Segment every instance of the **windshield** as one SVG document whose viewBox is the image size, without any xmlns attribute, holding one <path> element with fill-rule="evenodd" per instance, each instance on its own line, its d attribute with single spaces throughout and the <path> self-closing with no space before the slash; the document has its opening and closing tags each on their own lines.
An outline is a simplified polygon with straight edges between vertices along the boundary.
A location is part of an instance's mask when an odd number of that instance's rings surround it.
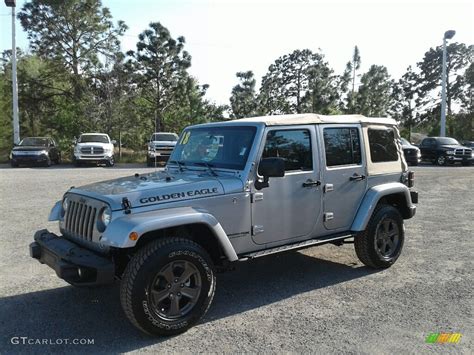
<svg viewBox="0 0 474 355">
<path fill-rule="evenodd" d="M 151 141 L 177 141 L 178 137 L 177 135 L 169 133 L 156 133 L 152 135 Z"/>
<path fill-rule="evenodd" d="M 218 127 L 196 128 L 189 129 L 183 132 L 170 158 L 170 162 L 177 161 L 186 165 L 194 165 L 198 166 L 206 165 L 211 167 L 241 170 L 244 168 L 252 145 L 256 130 L 255 127 L 235 127 Z"/>
<path fill-rule="evenodd" d="M 29 138 L 25 138 L 18 144 L 21 146 L 48 146 L 48 139 L 46 138 L 41 138 L 27 137 Z"/>
<path fill-rule="evenodd" d="M 109 143 L 109 140 L 107 136 L 105 135 L 81 135 L 79 138 L 78 143 L 88 143 L 92 142 L 105 143 Z"/>
<path fill-rule="evenodd" d="M 442 138 L 438 138 L 438 140 L 439 144 L 444 145 L 459 145 L 459 142 L 456 140 L 452 138 L 449 138 L 446 137 Z"/>
</svg>

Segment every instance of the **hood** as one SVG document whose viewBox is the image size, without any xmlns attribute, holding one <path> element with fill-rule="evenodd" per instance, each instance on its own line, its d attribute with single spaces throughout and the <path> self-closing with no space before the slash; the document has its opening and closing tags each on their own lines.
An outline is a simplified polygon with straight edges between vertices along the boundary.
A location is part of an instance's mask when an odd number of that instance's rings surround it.
<svg viewBox="0 0 474 355">
<path fill-rule="evenodd" d="M 48 150 L 48 147 L 44 146 L 16 146 L 11 150 L 14 151 L 35 151 Z"/>
<path fill-rule="evenodd" d="M 439 145 L 443 148 L 450 149 L 465 149 L 467 148 L 461 145 L 457 145 L 455 144 L 453 145 Z"/>
<path fill-rule="evenodd" d="M 93 142 L 92 142 L 86 142 L 82 143 L 77 143 L 76 146 L 82 147 L 95 146 L 112 145 L 112 143 Z"/>
<path fill-rule="evenodd" d="M 206 172 L 200 172 L 169 174 L 165 172 L 159 172 L 134 176 L 125 177 L 106 181 L 99 182 L 72 189 L 69 192 L 90 197 L 104 201 L 110 204 L 113 210 L 117 210 L 122 209 L 122 202 L 123 198 L 127 198 L 131 204 L 132 208 L 150 205 L 174 202 L 209 197 L 243 190 L 243 184 L 241 180 L 232 176 L 223 176 L 215 177 L 210 175 Z"/>
<path fill-rule="evenodd" d="M 402 148 L 405 149 L 414 149 L 418 150 L 420 149 L 416 146 L 411 144 L 402 144 Z"/>
<path fill-rule="evenodd" d="M 158 146 L 156 145 L 163 146 L 175 146 L 177 142 L 175 141 L 153 141 L 149 143 L 152 145 Z"/>
</svg>

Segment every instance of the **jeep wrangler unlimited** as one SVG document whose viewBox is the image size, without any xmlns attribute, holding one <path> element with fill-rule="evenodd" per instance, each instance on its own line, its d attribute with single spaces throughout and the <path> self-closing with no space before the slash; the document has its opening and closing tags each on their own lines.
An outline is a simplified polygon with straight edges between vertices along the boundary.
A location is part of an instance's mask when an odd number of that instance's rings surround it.
<svg viewBox="0 0 474 355">
<path fill-rule="evenodd" d="M 131 176 L 70 189 L 52 209 L 49 220 L 59 221 L 61 237 L 42 229 L 36 233 L 30 251 L 31 256 L 54 269 L 59 277 L 76 286 L 87 286 L 111 283 L 116 279 L 121 280 L 120 299 L 126 316 L 137 327 L 148 334 L 167 335 L 181 333 L 199 321 L 210 307 L 216 287 L 216 270 L 225 269 L 232 263 L 276 253 L 328 243 L 340 244 L 351 237 L 358 257 L 365 265 L 374 268 L 388 268 L 398 259 L 404 243 L 404 219 L 414 217 L 418 193 L 409 189 L 413 186 L 414 174 L 407 170 L 396 122 L 386 118 L 368 118 L 359 115 L 343 116 L 325 116 L 314 114 L 300 114 L 252 118 L 187 127 L 182 133 L 164 170 L 148 174 Z"/>
</svg>

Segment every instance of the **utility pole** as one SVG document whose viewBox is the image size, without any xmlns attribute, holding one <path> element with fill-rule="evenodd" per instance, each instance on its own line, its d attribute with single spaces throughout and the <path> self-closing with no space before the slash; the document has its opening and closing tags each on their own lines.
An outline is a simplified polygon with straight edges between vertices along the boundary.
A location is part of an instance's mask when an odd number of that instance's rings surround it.
<svg viewBox="0 0 474 355">
<path fill-rule="evenodd" d="M 18 97 L 17 74 L 16 46 L 15 23 L 15 16 L 16 0 L 5 0 L 6 7 L 12 7 L 12 87 L 13 99 L 12 97 L 13 105 L 13 143 L 18 144 L 20 140 L 19 113 L 18 104 Z"/>
</svg>

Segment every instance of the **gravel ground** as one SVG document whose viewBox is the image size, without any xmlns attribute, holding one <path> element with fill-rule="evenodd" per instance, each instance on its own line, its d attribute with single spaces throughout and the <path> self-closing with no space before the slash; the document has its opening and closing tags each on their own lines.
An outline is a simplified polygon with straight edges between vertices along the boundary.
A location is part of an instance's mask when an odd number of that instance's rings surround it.
<svg viewBox="0 0 474 355">
<path fill-rule="evenodd" d="M 227 352 L 396 353 L 473 353 L 473 307 L 474 167 L 435 167 L 427 166 L 415 168 L 420 201 L 416 217 L 406 222 L 407 239 L 402 255 L 392 268 L 382 271 L 371 271 L 359 262 L 351 245 L 318 247 L 259 259 L 238 265 L 235 271 L 218 275 L 218 287 L 212 307 L 203 322 L 182 335 L 170 338 L 153 338 L 143 335 L 130 324 L 121 312 L 117 285 L 95 289 L 76 289 L 57 278 L 52 270 L 29 257 L 28 246 L 35 231 L 46 227 L 57 233 L 56 223 L 47 222 L 48 211 L 70 186 L 153 170 L 137 166 L 128 165 L 111 168 L 74 168 L 66 166 L 47 168 L 0 168 L 0 335 L 0 353 L 97 352 Z M 432 332 L 458 332 L 464 334 L 459 344 L 425 344 L 425 337 Z M 55 345 L 21 344 L 12 344 L 12 337 L 28 337 L 29 341 L 66 342 L 60 339 L 93 339 L 94 345 Z"/>
</svg>

